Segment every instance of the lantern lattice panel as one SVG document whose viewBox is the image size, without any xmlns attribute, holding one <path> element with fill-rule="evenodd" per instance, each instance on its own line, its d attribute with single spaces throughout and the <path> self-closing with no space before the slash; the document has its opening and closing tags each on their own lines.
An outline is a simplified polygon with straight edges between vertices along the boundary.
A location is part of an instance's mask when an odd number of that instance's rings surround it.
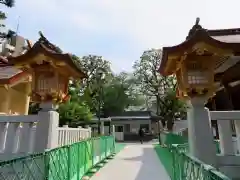
<svg viewBox="0 0 240 180">
<path fill-rule="evenodd" d="M 176 72 L 177 81 L 179 90 L 179 96 L 189 96 L 208 95 L 212 94 L 214 90 L 212 85 L 214 84 L 214 66 L 215 62 L 213 57 L 211 56 L 204 56 L 192 55 L 186 58 L 185 58 L 180 67 Z"/>
<path fill-rule="evenodd" d="M 68 88 L 68 78 L 70 78 L 63 75 L 55 69 L 53 69 L 50 67 L 45 66 L 45 68 L 38 68 L 34 69 L 33 76 L 34 74 L 33 98 L 33 101 L 61 101 L 66 97 Z"/>
<path fill-rule="evenodd" d="M 214 82 L 212 82 L 214 78 L 213 77 L 213 62 L 204 60 L 205 59 L 199 59 L 197 60 L 187 60 L 184 64 L 185 68 L 184 66 L 183 73 L 185 77 L 185 81 L 184 83 L 188 88 L 193 87 L 201 87 L 205 88 L 211 84 Z"/>
<path fill-rule="evenodd" d="M 207 71 L 189 71 L 188 73 L 187 71 L 188 83 L 190 85 L 198 85 L 207 84 L 208 82 L 208 78 L 209 76 Z"/>
<path fill-rule="evenodd" d="M 40 72 L 35 74 L 36 82 L 37 82 L 36 84 L 35 91 L 41 95 L 47 93 L 52 90 L 57 88 L 56 86 L 58 82 L 57 81 L 55 74 L 52 72 Z"/>
</svg>

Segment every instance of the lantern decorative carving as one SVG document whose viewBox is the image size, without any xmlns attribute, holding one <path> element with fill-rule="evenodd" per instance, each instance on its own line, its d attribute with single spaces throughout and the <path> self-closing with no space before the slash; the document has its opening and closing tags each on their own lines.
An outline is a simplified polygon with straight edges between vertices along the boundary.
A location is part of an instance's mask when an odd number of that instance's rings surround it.
<svg viewBox="0 0 240 180">
<path fill-rule="evenodd" d="M 191 55 L 188 57 L 183 61 L 181 66 L 179 69 L 176 73 L 179 91 L 184 94 L 181 95 L 184 96 L 192 96 L 207 95 L 211 96 L 214 92 L 214 85 L 213 87 L 214 81 L 214 59 L 211 57 L 202 56 L 196 55 L 195 56 Z"/>
<path fill-rule="evenodd" d="M 40 37 L 38 41 L 24 54 L 20 56 L 16 57 L 10 57 L 9 62 L 13 65 L 25 71 L 29 72 L 32 76 L 32 101 L 37 102 L 48 102 L 59 103 L 65 101 L 69 98 L 68 94 L 68 85 L 69 79 L 73 78 L 82 79 L 86 77 L 79 65 L 74 62 L 69 54 L 63 54 L 61 50 L 52 44 L 40 33 Z"/>
<path fill-rule="evenodd" d="M 68 85 L 68 78 L 64 76 L 52 68 L 47 66 L 43 67 L 40 66 L 32 72 L 33 76 L 33 80 L 32 95 L 32 100 L 35 101 L 47 101 L 51 100 L 58 103 L 63 101 L 67 99 Z"/>
<path fill-rule="evenodd" d="M 169 47 L 164 47 L 162 51 L 162 58 L 160 66 L 159 71 L 162 75 L 167 76 L 175 74 L 177 79 L 177 95 L 182 98 L 190 98 L 198 96 L 204 97 L 208 98 L 214 95 L 216 86 L 220 82 L 215 82 L 217 75 L 223 73 L 225 66 L 225 62 L 229 60 L 236 54 L 240 54 L 240 43 L 224 41 L 219 40 L 222 32 L 217 30 L 208 30 L 203 28 L 199 23 L 200 18 L 197 18 L 196 22 L 190 31 L 185 41 L 175 46 Z"/>
</svg>

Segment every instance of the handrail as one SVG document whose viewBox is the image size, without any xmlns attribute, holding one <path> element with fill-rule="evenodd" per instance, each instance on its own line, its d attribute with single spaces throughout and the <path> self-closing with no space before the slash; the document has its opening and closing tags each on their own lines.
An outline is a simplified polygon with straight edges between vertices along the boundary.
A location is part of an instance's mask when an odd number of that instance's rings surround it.
<svg viewBox="0 0 240 180">
<path fill-rule="evenodd" d="M 44 179 L 53 180 L 62 179 L 66 180 L 77 179 L 81 179 L 85 173 L 97 164 L 102 161 L 115 152 L 115 141 L 113 136 L 102 136 L 100 137 L 92 138 L 69 145 L 64 146 L 46 151 L 42 153 L 30 155 L 12 160 L 8 161 L 0 162 L 0 180 L 11 180 L 13 179 L 18 180 L 39 180 Z"/>
<path fill-rule="evenodd" d="M 228 177 L 220 172 L 215 168 L 211 166 L 206 164 L 194 157 L 188 154 L 189 150 L 189 143 L 175 144 L 168 141 L 167 144 L 170 151 L 172 155 L 172 163 L 173 167 L 172 172 L 172 177 L 170 177 L 174 180 L 231 180 Z M 181 136 L 177 138 L 176 142 L 177 141 L 181 140 Z M 178 135 L 171 135 L 170 134 L 171 138 L 174 136 L 180 136 Z M 174 138 L 173 141 L 175 141 Z"/>
</svg>

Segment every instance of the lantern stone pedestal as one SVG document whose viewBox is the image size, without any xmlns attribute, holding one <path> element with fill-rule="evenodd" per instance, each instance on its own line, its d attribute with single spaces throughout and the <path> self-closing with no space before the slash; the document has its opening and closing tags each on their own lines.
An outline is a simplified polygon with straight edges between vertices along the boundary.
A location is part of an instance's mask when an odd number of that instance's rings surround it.
<svg viewBox="0 0 240 180">
<path fill-rule="evenodd" d="M 187 112 L 188 128 L 189 143 L 190 153 L 192 156 L 197 158 L 203 162 L 205 163 L 216 167 L 216 148 L 211 127 L 211 120 L 209 114 L 209 110 L 203 106 L 205 105 L 206 98 L 202 97 L 194 97 L 189 100 L 189 107 Z"/>
<path fill-rule="evenodd" d="M 42 108 L 41 111 L 39 111 L 38 115 L 39 119 L 38 126 L 37 124 L 36 137 L 35 152 L 42 152 L 48 149 L 52 149 L 58 147 L 58 132 L 59 118 L 59 114 L 56 110 L 56 106 L 51 102 L 46 102 L 48 103 L 41 103 L 40 106 Z"/>
</svg>

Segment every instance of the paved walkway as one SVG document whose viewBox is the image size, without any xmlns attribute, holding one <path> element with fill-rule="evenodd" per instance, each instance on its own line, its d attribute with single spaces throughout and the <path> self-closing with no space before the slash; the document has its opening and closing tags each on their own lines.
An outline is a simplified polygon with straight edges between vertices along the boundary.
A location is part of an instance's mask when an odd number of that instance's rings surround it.
<svg viewBox="0 0 240 180">
<path fill-rule="evenodd" d="M 119 153 L 115 157 L 115 158 L 108 163 L 98 172 L 90 180 L 114 180 L 112 179 L 119 180 L 170 180 L 170 178 L 165 170 L 163 166 L 160 162 L 153 148 L 152 144 L 129 144 Z"/>
</svg>

